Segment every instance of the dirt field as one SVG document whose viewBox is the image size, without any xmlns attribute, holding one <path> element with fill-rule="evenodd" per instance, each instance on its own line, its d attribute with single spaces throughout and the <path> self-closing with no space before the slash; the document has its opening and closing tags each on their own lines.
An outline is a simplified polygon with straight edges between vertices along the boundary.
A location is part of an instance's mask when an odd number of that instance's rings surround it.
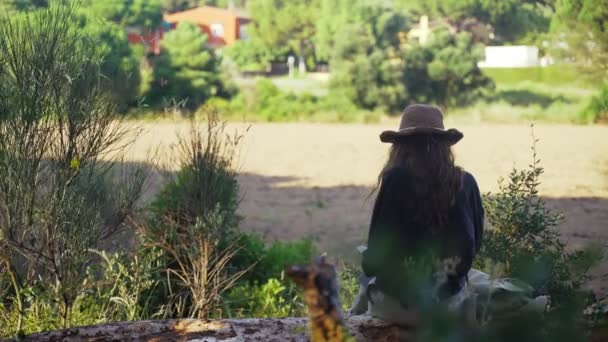
<svg viewBox="0 0 608 342">
<path fill-rule="evenodd" d="M 373 198 L 366 199 L 387 154 L 388 146 L 379 142 L 378 135 L 383 129 L 393 128 L 394 123 L 378 125 L 265 124 L 256 124 L 251 127 L 245 138 L 240 160 L 242 200 L 243 229 L 264 233 L 270 238 L 287 239 L 311 235 L 317 242 L 321 250 L 336 256 L 352 256 L 355 245 L 365 242 Z M 541 192 L 551 207 L 563 211 L 566 219 L 559 228 L 570 247 L 577 248 L 593 241 L 608 243 L 608 127 L 590 126 L 537 125 L 534 130 L 539 142 L 537 147 L 545 171 Z M 512 166 L 525 167 L 531 162 L 531 128 L 524 125 L 481 124 L 458 126 L 466 136 L 455 148 L 457 162 L 476 177 L 482 192 L 496 191 L 499 177 L 507 175 Z M 172 123 L 148 123 L 143 125 L 144 132 L 134 147 L 132 158 L 136 161 L 143 161 L 145 153 L 151 146 L 168 146 L 175 141 L 176 132 L 184 132 L 188 125 Z M 608 293 L 608 262 L 594 271 L 593 287 L 600 293 Z M 243 130 L 245 125 L 235 124 L 230 127 Z"/>
</svg>

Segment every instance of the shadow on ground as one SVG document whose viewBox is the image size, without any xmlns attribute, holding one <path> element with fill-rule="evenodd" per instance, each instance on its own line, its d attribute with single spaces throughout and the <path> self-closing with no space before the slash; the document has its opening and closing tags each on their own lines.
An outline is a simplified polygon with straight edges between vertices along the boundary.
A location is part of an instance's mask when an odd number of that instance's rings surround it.
<svg viewBox="0 0 608 342">
<path fill-rule="evenodd" d="M 374 196 L 370 196 L 371 187 L 356 185 L 344 185 L 325 187 L 312 187 L 302 186 L 304 180 L 295 177 L 269 176 L 247 173 L 243 173 L 238 176 L 241 192 L 241 200 L 239 212 L 243 218 L 241 230 L 260 233 L 270 240 L 276 239 L 285 240 L 309 237 L 315 241 L 321 253 L 326 252 L 329 257 L 351 260 L 357 260 L 356 246 L 365 243 L 374 200 Z M 588 197 L 564 197 L 560 198 L 544 198 L 549 208 L 560 211 L 564 214 L 565 218 L 558 228 L 563 238 L 571 249 L 583 247 L 593 242 L 608 243 L 608 198 Z M 164 183 L 173 175 L 169 172 L 151 170 L 141 205 L 145 206 L 161 188 Z M 608 260 L 594 270 L 591 285 L 598 294 L 608 294 Z M 121 248 L 126 241 L 133 241 L 128 231 L 111 244 L 115 248 Z M 133 164 L 126 167 L 140 166 L 140 164 Z"/>
<path fill-rule="evenodd" d="M 543 108 L 547 108 L 554 103 L 558 102 L 565 103 L 572 103 L 572 100 L 562 95 L 549 95 L 528 90 L 501 90 L 491 99 L 494 101 L 504 101 L 513 106 L 526 106 L 537 105 Z"/>
<path fill-rule="evenodd" d="M 290 177 L 270 177 L 253 174 L 242 174 L 239 178 L 243 198 L 240 211 L 244 218 L 241 229 L 262 233 L 269 238 L 284 239 L 311 237 L 317 242 L 321 252 L 327 252 L 329 256 L 354 260 L 357 254 L 354 247 L 365 242 L 374 199 L 370 194 L 371 187 L 350 185 L 326 187 L 305 187 L 297 185 L 298 179 Z M 563 212 L 565 219 L 559 227 L 562 237 L 572 249 L 583 247 L 593 242 L 608 243 L 608 198 L 578 197 L 576 198 L 544 198 L 549 208 Z M 594 278 L 591 284 L 595 290 L 603 294 L 608 294 L 608 260 L 594 270 Z"/>
</svg>

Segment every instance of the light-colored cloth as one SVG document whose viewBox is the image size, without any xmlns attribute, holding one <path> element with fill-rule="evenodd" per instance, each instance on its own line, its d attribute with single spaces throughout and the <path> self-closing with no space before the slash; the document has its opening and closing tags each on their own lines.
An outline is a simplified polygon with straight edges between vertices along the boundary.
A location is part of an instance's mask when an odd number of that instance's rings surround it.
<svg viewBox="0 0 608 342">
<path fill-rule="evenodd" d="M 521 310 L 531 311 L 541 313 L 545 311 L 549 301 L 547 296 L 532 297 L 533 288 L 529 285 L 515 279 L 506 278 L 494 279 L 488 274 L 472 268 L 468 274 L 468 281 L 458 293 L 437 304 L 444 305 L 450 311 L 462 313 L 467 321 L 477 324 L 485 322 L 491 319 L 515 314 Z M 367 314 L 388 321 L 406 325 L 413 325 L 416 321 L 416 314 L 413 308 L 406 308 L 396 299 L 383 293 L 372 286 L 376 278 L 367 278 L 363 275 L 360 279 L 360 288 L 352 307 L 348 312 L 352 315 Z M 358 247 L 359 252 L 364 252 L 365 246 Z"/>
</svg>

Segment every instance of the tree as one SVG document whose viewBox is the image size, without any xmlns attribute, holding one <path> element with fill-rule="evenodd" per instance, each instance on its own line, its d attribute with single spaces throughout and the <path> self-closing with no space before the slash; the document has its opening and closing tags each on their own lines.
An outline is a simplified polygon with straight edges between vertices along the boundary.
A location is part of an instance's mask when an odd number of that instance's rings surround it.
<svg viewBox="0 0 608 342">
<path fill-rule="evenodd" d="M 569 57 L 574 60 L 577 64 L 593 70 L 598 77 L 605 79 L 608 72 L 608 0 L 557 0 L 556 5 L 556 13 L 552 23 L 552 28 L 559 38 L 565 40 L 568 45 L 568 49 L 562 51 L 562 56 Z"/>
<path fill-rule="evenodd" d="M 84 0 L 82 4 L 83 9 L 87 10 L 94 15 L 99 16 L 123 26 L 133 26 L 150 30 L 155 29 L 162 23 L 162 5 L 160 0 L 106 0 L 102 1 L 94 0 Z"/>
<path fill-rule="evenodd" d="M 321 0 L 319 17 L 316 26 L 316 33 L 314 38 L 317 57 L 323 60 L 329 60 L 336 44 L 339 39 L 351 39 L 351 37 L 340 36 L 338 39 L 339 31 L 348 25 L 354 25 L 362 27 L 374 36 L 374 45 L 380 48 L 399 45 L 399 34 L 408 30 L 411 20 L 396 7 L 366 0 L 357 0 L 353 1 L 343 0 Z"/>
<path fill-rule="evenodd" d="M 427 15 L 435 19 L 444 19 L 450 24 L 459 30 L 467 30 L 468 24 L 473 18 L 481 23 L 488 24 L 494 29 L 495 39 L 499 42 L 516 42 L 531 34 L 548 31 L 552 12 L 552 0 L 547 1 L 529 0 L 433 0 L 423 1 L 397 0 L 398 6 L 417 15 Z"/>
<path fill-rule="evenodd" d="M 482 97 L 493 90 L 494 85 L 491 79 L 483 74 L 476 64 L 482 57 L 481 46 L 474 43 L 470 34 L 464 32 L 454 35 L 446 30 L 440 30 L 433 33 L 431 40 L 428 45 L 422 45 L 415 43 L 406 47 L 403 53 L 403 58 L 405 62 L 404 79 L 411 100 L 417 102 L 434 102 L 441 105 L 445 108 L 469 104 Z"/>
<path fill-rule="evenodd" d="M 48 6 L 49 2 L 48 0 L 2 0 L 0 3 L 0 8 L 3 12 L 26 11 L 35 9 L 39 8 L 43 8 Z"/>
<path fill-rule="evenodd" d="M 453 35 L 447 29 L 434 32 L 430 41 L 426 46 L 416 43 L 391 45 L 389 42 L 385 48 L 378 47 L 378 38 L 360 26 L 348 26 L 337 37 L 332 62 L 333 76 L 330 84 L 333 91 L 347 97 L 354 103 L 364 108 L 373 109 L 385 109 L 395 113 L 409 103 L 416 102 L 429 102 L 439 104 L 445 108 L 466 105 L 484 96 L 493 89 L 493 82 L 476 66 L 481 57 L 481 47 L 475 44 L 470 34 L 464 32 Z"/>
<path fill-rule="evenodd" d="M 271 49 L 282 46 L 288 47 L 295 52 L 301 57 L 312 53 L 312 40 L 315 30 L 315 21 L 318 10 L 319 0 L 251 0 L 247 3 L 252 22 L 248 27 L 251 39 L 265 47 Z"/>
<path fill-rule="evenodd" d="M 407 92 L 402 82 L 402 74 L 401 61 L 393 62 L 390 57 L 388 49 L 382 49 L 375 47 L 376 39 L 371 33 L 363 27 L 355 25 L 347 25 L 337 35 L 334 56 L 331 61 L 333 71 L 330 85 L 332 92 L 346 97 L 355 104 L 365 109 L 382 109 L 395 112 L 400 110 L 407 98 Z"/>
<path fill-rule="evenodd" d="M 90 39 L 95 42 L 96 50 L 105 57 L 101 62 L 100 67 L 100 72 L 104 76 L 103 82 L 111 93 L 119 111 L 123 112 L 137 101 L 141 80 L 139 64 L 139 59 L 133 49 L 133 45 L 128 42 L 124 29 L 116 24 L 109 22 L 101 22 L 90 18 L 86 18 L 84 26 Z"/>
<path fill-rule="evenodd" d="M 608 117 L 608 77 L 608 0 L 556 0 L 556 13 L 552 23 L 552 30 L 556 35 L 559 43 L 566 43 L 568 47 L 554 49 L 555 53 L 560 57 L 574 63 L 584 72 L 604 85 L 598 94 L 592 98 L 587 106 L 583 111 L 583 115 L 591 122 L 606 121 Z"/>
<path fill-rule="evenodd" d="M 360 1 L 344 0 L 321 0 L 319 17 L 316 23 L 316 33 L 314 39 L 317 57 L 326 61 L 330 59 L 332 50 L 337 38 L 336 34 L 349 23 L 362 22 L 358 15 L 360 11 L 357 10 L 360 5 Z"/>
<path fill-rule="evenodd" d="M 228 90 L 221 76 L 220 65 L 220 60 L 210 48 L 206 47 L 207 37 L 196 24 L 186 22 L 182 22 L 173 30 L 166 34 L 161 44 L 163 52 L 155 63 L 154 80 L 151 91 L 151 97 L 156 100 L 167 99 L 178 101 L 185 101 L 187 107 L 194 108 L 214 96 L 228 96 Z"/>
<path fill-rule="evenodd" d="M 224 48 L 222 55 L 232 60 L 238 67 L 242 71 L 265 71 L 268 65 L 276 56 L 273 52 L 251 40 L 239 40 L 233 44 Z"/>
</svg>

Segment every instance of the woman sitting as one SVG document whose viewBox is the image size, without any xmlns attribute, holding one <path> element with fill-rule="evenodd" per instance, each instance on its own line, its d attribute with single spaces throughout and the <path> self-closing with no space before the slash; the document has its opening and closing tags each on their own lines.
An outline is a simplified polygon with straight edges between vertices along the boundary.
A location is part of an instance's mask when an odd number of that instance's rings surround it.
<svg viewBox="0 0 608 342">
<path fill-rule="evenodd" d="M 438 260 L 452 260 L 452 267 L 441 277 L 432 278 L 429 294 L 453 307 L 457 307 L 466 296 L 467 278 L 473 259 L 481 247 L 484 217 L 480 193 L 475 178 L 469 173 L 455 165 L 451 147 L 463 138 L 463 134 L 455 129 L 444 130 L 442 113 L 439 109 L 428 105 L 411 105 L 404 110 L 399 131 L 385 131 L 380 136 L 381 141 L 392 144 L 389 159 L 379 175 L 376 199 L 370 226 L 367 249 L 363 253 L 362 267 L 365 275 L 362 280 L 363 292 L 369 300 L 369 310 L 372 315 L 394 321 L 408 321 L 408 304 L 414 300 L 412 290 L 421 283 L 415 283 L 406 261 L 432 260 L 427 256 L 433 256 Z M 360 298 L 353 310 L 355 314 L 367 305 L 367 300 Z"/>
</svg>

